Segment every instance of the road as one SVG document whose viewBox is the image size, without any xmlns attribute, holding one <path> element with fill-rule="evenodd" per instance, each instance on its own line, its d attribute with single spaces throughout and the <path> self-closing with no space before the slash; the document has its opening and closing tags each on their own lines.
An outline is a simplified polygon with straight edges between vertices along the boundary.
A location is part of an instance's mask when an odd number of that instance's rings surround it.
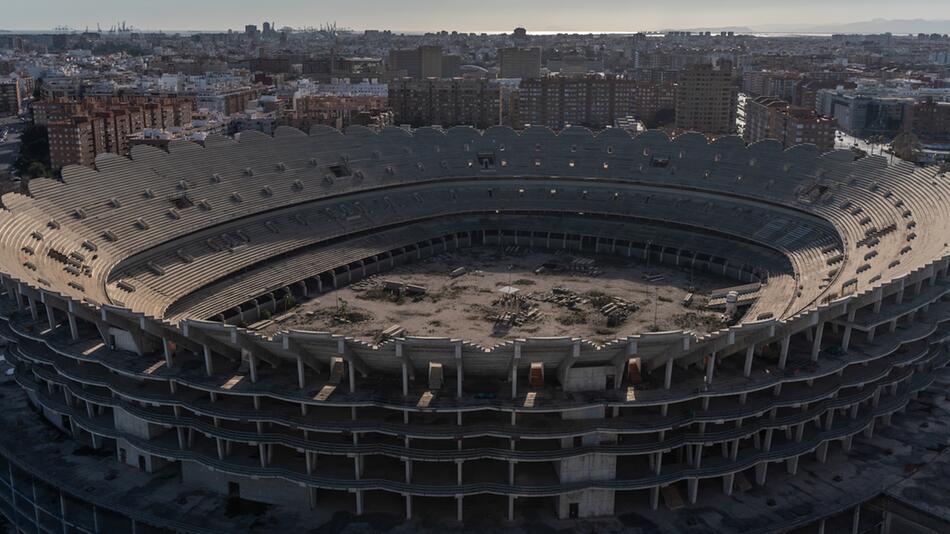
<svg viewBox="0 0 950 534">
<path fill-rule="evenodd" d="M 0 176 L 4 183 L 7 179 L 8 173 L 12 178 L 12 166 L 19 154 L 20 144 L 20 134 L 27 124 L 20 121 L 19 117 L 0 117 L 0 132 L 4 129 L 9 129 L 8 133 L 4 142 L 0 143 Z"/>
<path fill-rule="evenodd" d="M 878 155 L 886 155 L 890 160 L 894 158 L 885 151 L 889 149 L 889 143 L 879 143 L 869 142 L 862 138 L 852 136 L 842 131 L 836 131 L 835 149 L 846 149 L 857 148 L 869 154 Z"/>
</svg>

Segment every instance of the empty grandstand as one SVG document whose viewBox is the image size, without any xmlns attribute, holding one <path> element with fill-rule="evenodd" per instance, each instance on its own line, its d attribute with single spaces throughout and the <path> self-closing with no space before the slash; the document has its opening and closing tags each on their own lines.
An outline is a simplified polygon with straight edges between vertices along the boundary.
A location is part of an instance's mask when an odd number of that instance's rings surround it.
<svg viewBox="0 0 950 534">
<path fill-rule="evenodd" d="M 237 140 L 211 136 L 203 145 L 173 140 L 168 151 L 135 145 L 130 158 L 100 155 L 94 168 L 66 167 L 61 180 L 33 180 L 28 195 L 6 194 L 0 214 L 0 280 L 4 296 L 0 330 L 17 383 L 34 407 L 74 445 L 155 484 L 168 479 L 233 500 L 291 507 L 303 513 L 391 513 L 456 521 L 517 521 L 540 514 L 565 520 L 615 515 L 632 509 L 660 521 L 663 510 L 700 505 L 760 487 L 793 488 L 802 463 L 822 465 L 832 448 L 850 451 L 857 439 L 869 439 L 941 374 L 950 337 L 950 178 L 933 170 L 840 151 L 820 155 L 810 144 L 785 150 L 775 141 L 746 145 L 735 136 L 708 143 L 704 136 L 569 129 L 416 129 L 278 129 L 273 137 L 245 131 Z M 49 521 L 75 521 L 88 531 L 122 529 L 220 530 L 173 513 L 180 500 L 152 508 L 101 499 L 41 466 L 28 467 L 9 453 L 6 460 L 31 478 L 37 524 L 44 491 L 60 491 Z M 770 517 L 762 511 L 760 524 L 722 521 L 720 531 L 768 530 Z M 801 511 L 801 524 L 827 513 L 814 490 L 814 518 Z M 21 515 L 6 497 L 4 515 Z M 30 493 L 17 485 L 12 466 L 8 488 Z"/>
</svg>

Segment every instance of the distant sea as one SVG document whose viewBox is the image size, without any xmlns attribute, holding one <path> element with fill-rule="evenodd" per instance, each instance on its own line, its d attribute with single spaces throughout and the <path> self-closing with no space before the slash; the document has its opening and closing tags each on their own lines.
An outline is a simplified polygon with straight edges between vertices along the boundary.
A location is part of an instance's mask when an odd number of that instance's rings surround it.
<svg viewBox="0 0 950 534">
<path fill-rule="evenodd" d="M 618 36 L 631 35 L 642 32 L 650 36 L 663 36 L 667 32 L 633 30 L 629 31 L 573 30 L 550 31 L 527 31 L 528 35 L 539 36 L 551 36 L 561 34 L 584 35 L 607 35 Z M 736 35 L 759 37 L 829 37 L 833 33 L 795 32 L 736 32 Z M 135 29 L 132 33 L 158 33 L 187 35 L 212 33 L 216 34 L 227 33 L 228 30 L 172 30 L 150 29 Z M 10 30 L 0 29 L 0 33 L 24 35 L 75 34 L 82 33 L 86 30 L 75 29 L 69 30 Z M 512 30 L 476 30 L 474 31 L 459 31 L 459 33 L 469 33 L 495 35 L 510 34 Z M 403 30 L 391 30 L 393 34 L 412 35 L 423 35 L 429 33 L 437 33 L 437 31 Z M 341 30 L 340 33 L 361 33 L 365 30 Z M 243 33 L 243 29 L 232 29 L 236 33 Z M 916 35 L 894 33 L 895 36 Z M 711 35 L 716 36 L 719 32 L 713 31 Z M 109 33 L 107 30 L 99 33 Z"/>
</svg>

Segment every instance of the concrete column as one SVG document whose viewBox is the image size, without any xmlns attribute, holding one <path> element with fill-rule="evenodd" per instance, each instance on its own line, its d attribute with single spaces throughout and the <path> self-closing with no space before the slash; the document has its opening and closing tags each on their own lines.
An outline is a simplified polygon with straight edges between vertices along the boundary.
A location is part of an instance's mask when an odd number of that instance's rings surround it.
<svg viewBox="0 0 950 534">
<path fill-rule="evenodd" d="M 790 342 L 790 335 L 786 335 L 782 340 L 780 346 L 780 354 L 778 368 L 784 370 L 787 360 L 789 350 Z"/>
<path fill-rule="evenodd" d="M 514 521 L 514 505 L 515 497 L 510 495 L 508 498 L 508 521 Z"/>
<path fill-rule="evenodd" d="M 36 300 L 31 296 L 27 294 L 27 298 L 29 305 L 32 319 L 35 321 L 39 319 L 37 304 Z"/>
<path fill-rule="evenodd" d="M 205 362 L 206 372 L 207 376 L 211 377 L 214 373 L 213 361 L 211 351 L 207 345 L 203 345 L 203 349 Z"/>
<path fill-rule="evenodd" d="M 842 448 L 845 452 L 849 452 L 852 448 L 853 442 L 853 437 L 854 436 L 850 435 L 842 439 Z"/>
<path fill-rule="evenodd" d="M 869 439 L 873 437 L 874 430 L 875 424 L 875 419 L 872 418 L 872 419 L 869 425 L 865 428 L 864 433 L 864 437 Z"/>
<path fill-rule="evenodd" d="M 511 377 L 511 393 L 512 399 L 517 398 L 517 381 L 518 375 L 517 371 L 518 363 L 520 362 L 521 352 L 521 344 L 516 343 L 514 347 L 514 355 L 512 364 Z"/>
<path fill-rule="evenodd" d="M 786 469 L 788 474 L 793 475 L 797 475 L 798 461 L 798 456 L 786 459 Z"/>
<path fill-rule="evenodd" d="M 753 344 L 747 348 L 744 366 L 744 377 L 748 378 L 751 374 L 752 367 L 754 355 L 755 346 Z"/>
<path fill-rule="evenodd" d="M 714 352 L 708 356 L 706 363 L 706 371 L 705 380 L 707 385 L 711 385 L 713 380 L 716 360 L 716 353 Z"/>
<path fill-rule="evenodd" d="M 756 482 L 758 485 L 762 485 L 766 484 L 768 463 L 766 462 L 762 462 L 755 466 Z"/>
<path fill-rule="evenodd" d="M 811 354 L 811 361 L 817 361 L 821 349 L 821 345 L 825 323 L 822 320 L 816 327 L 816 331 L 814 336 L 812 349 Z"/>
<path fill-rule="evenodd" d="M 361 490 L 356 490 L 355 495 L 356 493 L 356 509 L 357 515 L 363 515 L 363 495 Z"/>
<path fill-rule="evenodd" d="M 349 389 L 350 393 L 355 393 L 355 377 L 356 369 L 351 359 L 347 361 L 349 380 Z"/>
<path fill-rule="evenodd" d="M 666 364 L 664 384 L 665 389 L 670 389 L 671 387 L 672 377 L 674 362 L 673 358 L 670 358 Z"/>
<path fill-rule="evenodd" d="M 456 398 L 461 399 L 463 392 L 463 382 L 464 376 L 462 354 L 462 347 L 461 342 L 457 342 L 455 346 L 455 355 L 457 370 L 457 375 Z"/>
<path fill-rule="evenodd" d="M 55 317 L 55 312 L 53 308 L 50 304 L 44 302 L 45 312 L 46 312 L 47 320 L 50 330 L 54 330 L 56 328 L 57 324 Z"/>
<path fill-rule="evenodd" d="M 816 456 L 819 463 L 825 463 L 827 458 L 828 446 L 828 442 L 826 441 L 820 444 L 817 448 L 816 452 Z"/>
<path fill-rule="evenodd" d="M 405 496 L 406 520 L 412 520 L 412 496 L 408 492 Z"/>
<path fill-rule="evenodd" d="M 857 506 L 855 506 L 852 519 L 852 523 L 851 534 L 859 534 L 861 504 Z"/>
<path fill-rule="evenodd" d="M 247 352 L 251 382 L 256 383 L 258 378 L 257 371 L 257 358 L 251 352 Z"/>
<path fill-rule="evenodd" d="M 71 312 L 67 313 L 67 318 L 69 326 L 71 339 L 76 342 L 79 338 L 78 327 L 75 315 Z"/>
<path fill-rule="evenodd" d="M 654 453 L 656 455 L 653 463 L 654 471 L 656 475 L 660 475 L 662 467 L 662 460 L 663 450 L 658 452 Z"/>
<path fill-rule="evenodd" d="M 296 367 L 298 379 L 298 387 L 301 389 L 305 389 L 306 383 L 305 369 L 304 367 L 303 356 L 298 355 L 296 362 Z"/>
<path fill-rule="evenodd" d="M 731 496 L 733 492 L 734 478 L 734 473 L 729 473 L 731 474 L 724 475 L 722 480 L 723 486 L 723 491 L 727 496 Z"/>
<path fill-rule="evenodd" d="M 407 364 L 404 360 L 401 364 L 402 378 L 402 389 L 404 397 L 408 396 L 408 368 Z"/>
<path fill-rule="evenodd" d="M 688 485 L 688 499 L 690 504 L 695 504 L 697 500 L 698 496 L 698 479 L 694 478 L 687 479 Z"/>
<path fill-rule="evenodd" d="M 456 496 L 457 506 L 457 522 L 462 523 L 463 521 L 463 496 L 461 495 Z"/>
<path fill-rule="evenodd" d="M 660 486 L 655 486 L 650 488 L 650 506 L 653 511 L 657 510 L 658 508 L 660 490 Z"/>
</svg>

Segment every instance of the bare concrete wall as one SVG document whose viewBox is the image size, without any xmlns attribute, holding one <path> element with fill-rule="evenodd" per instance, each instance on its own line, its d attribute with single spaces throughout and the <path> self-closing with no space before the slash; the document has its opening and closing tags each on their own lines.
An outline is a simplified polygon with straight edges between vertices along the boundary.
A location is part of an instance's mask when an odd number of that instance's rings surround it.
<svg viewBox="0 0 950 534">
<path fill-rule="evenodd" d="M 193 462 L 186 461 L 182 463 L 182 481 L 206 487 L 225 496 L 229 493 L 229 482 L 237 483 L 241 498 L 265 503 L 298 507 L 308 507 L 310 503 L 306 487 L 278 479 L 261 478 L 256 480 L 246 477 L 231 475 L 215 471 L 209 468 Z"/>
<path fill-rule="evenodd" d="M 612 515 L 614 512 L 615 491 L 611 490 L 590 489 L 558 496 L 557 501 L 558 516 L 562 519 L 566 519 L 570 517 L 571 504 L 577 504 L 577 517 L 581 518 L 605 516 Z"/>
<path fill-rule="evenodd" d="M 565 380 L 562 385 L 564 391 L 603 391 L 606 387 L 606 376 L 615 372 L 613 367 L 584 367 L 582 368 L 572 368 L 567 371 Z"/>
</svg>

